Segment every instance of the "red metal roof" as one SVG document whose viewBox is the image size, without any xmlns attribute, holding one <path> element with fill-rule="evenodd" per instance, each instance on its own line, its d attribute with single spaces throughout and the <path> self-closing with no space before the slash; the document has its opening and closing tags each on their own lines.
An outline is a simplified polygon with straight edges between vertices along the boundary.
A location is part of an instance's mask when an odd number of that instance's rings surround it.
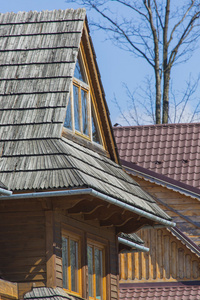
<svg viewBox="0 0 200 300">
<path fill-rule="evenodd" d="M 152 171 L 158 174 L 161 174 L 177 181 L 196 188 L 200 188 L 200 123 L 192 123 L 188 124 L 174 124 L 154 125 L 140 126 L 118 127 L 113 128 L 116 141 L 119 153 L 120 159 L 135 164 L 135 165 Z"/>
<path fill-rule="evenodd" d="M 166 284 L 157 285 L 151 284 L 144 286 L 127 286 L 126 288 L 124 284 L 120 289 L 120 293 L 119 298 L 121 300 L 161 300 L 159 299 L 166 300 L 195 300 L 200 299 L 200 286 L 198 285 L 180 285 L 174 286 L 173 284 L 171 285 L 166 283 Z"/>
</svg>

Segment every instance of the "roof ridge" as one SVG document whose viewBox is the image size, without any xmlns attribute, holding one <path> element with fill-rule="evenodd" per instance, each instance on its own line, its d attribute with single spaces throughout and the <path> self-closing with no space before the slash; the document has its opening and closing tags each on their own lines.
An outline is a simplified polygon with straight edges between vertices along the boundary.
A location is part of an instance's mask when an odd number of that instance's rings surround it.
<svg viewBox="0 0 200 300">
<path fill-rule="evenodd" d="M 119 126 L 113 127 L 114 130 L 122 129 L 126 129 L 143 128 L 148 128 L 165 127 L 177 127 L 188 126 L 186 127 L 200 126 L 200 122 L 197 122 L 193 123 L 176 123 L 160 124 L 155 124 L 143 125 L 139 125 L 123 126 Z"/>
<path fill-rule="evenodd" d="M 21 16 L 23 20 L 25 19 L 25 15 L 26 16 L 30 18 L 34 15 L 32 14 L 43 15 L 49 13 L 51 14 L 59 12 L 60 13 L 74 12 L 79 13 L 84 13 L 84 19 L 86 15 L 86 9 L 84 8 L 79 8 L 75 9 L 71 8 L 66 8 L 68 9 L 58 9 L 37 11 L 37 10 L 24 11 L 12 12 L 14 11 L 4 13 L 0 13 L 0 18 L 3 16 L 12 16 L 12 18 L 14 17 Z M 1 21 L 0 26 L 7 25 L 27 24 L 52 22 L 56 22 L 73 21 L 71 18 L 62 19 L 57 17 L 52 20 L 47 18 L 48 19 L 44 20 L 30 21 L 30 19 L 24 21 L 20 21 L 15 22 L 15 20 L 11 22 L 2 22 Z M 85 20 L 82 18 L 78 18 L 74 20 Z"/>
</svg>

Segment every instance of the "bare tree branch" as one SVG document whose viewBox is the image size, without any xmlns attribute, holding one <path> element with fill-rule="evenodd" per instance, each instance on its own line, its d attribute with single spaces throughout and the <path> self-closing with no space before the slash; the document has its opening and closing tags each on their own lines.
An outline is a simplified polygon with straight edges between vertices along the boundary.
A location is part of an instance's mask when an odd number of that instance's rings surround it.
<svg viewBox="0 0 200 300">
<path fill-rule="evenodd" d="M 183 42 L 188 36 L 192 30 L 194 25 L 194 23 L 198 18 L 199 20 L 200 14 L 199 10 L 191 19 L 188 24 L 183 33 L 181 36 L 181 37 L 176 45 L 172 51 L 169 59 L 169 64 L 172 65 L 175 60 L 177 54 L 180 46 L 184 43 Z"/>
<path fill-rule="evenodd" d="M 156 0 L 152 0 L 154 1 L 155 9 L 156 13 L 160 23 L 161 28 L 164 29 L 164 27 L 160 14 L 158 10 L 158 8 Z"/>
<path fill-rule="evenodd" d="M 112 100 L 114 104 L 115 104 L 119 111 L 121 116 L 129 126 L 131 125 L 127 118 L 126 117 L 126 116 L 123 111 L 120 105 L 119 104 L 119 103 L 115 95 L 114 96 L 114 100 Z"/>
<path fill-rule="evenodd" d="M 168 46 L 169 45 L 173 38 L 173 35 L 178 26 L 182 23 L 183 23 L 184 20 L 191 9 L 194 5 L 194 1 L 192 0 L 191 3 L 191 5 L 189 6 L 179 22 L 175 24 L 175 25 L 171 31 L 170 37 L 168 42 Z"/>
<path fill-rule="evenodd" d="M 144 52 L 140 49 L 133 43 L 132 42 L 129 37 L 123 29 L 114 21 L 102 11 L 96 6 L 93 4 L 92 6 L 99 14 L 113 25 L 117 30 L 118 31 L 114 31 L 121 33 L 125 39 L 131 46 L 131 47 L 144 57 L 149 64 L 153 67 L 154 67 L 154 65 L 149 59 Z"/>
<path fill-rule="evenodd" d="M 154 110 L 151 102 L 148 102 L 149 107 L 144 106 L 144 103 L 137 98 L 138 105 L 149 116 L 154 111 L 156 123 L 166 123 L 174 118 L 180 120 L 182 119 L 191 97 L 193 96 L 191 84 L 191 93 L 187 91 L 188 86 L 186 84 L 185 96 L 180 100 L 174 98 L 175 94 L 170 93 L 170 87 L 172 68 L 179 63 L 184 63 L 191 57 L 194 50 L 194 46 L 197 42 L 200 36 L 200 31 L 197 29 L 200 24 L 200 0 L 184 0 L 184 3 L 176 0 L 77 0 L 76 2 L 94 11 L 99 15 L 101 20 L 94 19 L 93 25 L 97 28 L 107 32 L 110 38 L 118 47 L 144 59 L 152 68 L 155 84 Z M 140 118 L 140 114 L 136 111 L 137 107 L 136 99 L 134 95 L 132 107 L 134 122 L 138 122 Z M 173 116 L 169 116 L 170 108 L 171 104 L 177 111 Z M 195 113 L 199 112 L 199 104 L 196 110 Z M 153 101 L 148 93 L 149 100 Z M 192 121 L 196 117 L 192 115 Z M 126 96 L 130 99 L 130 94 Z"/>
<path fill-rule="evenodd" d="M 129 5 L 131 4 L 124 1 L 118 0 L 113 0 L 111 1 L 120 3 L 125 6 L 130 8 L 143 17 L 148 21 L 149 21 L 148 17 L 138 9 L 132 5 Z"/>
</svg>

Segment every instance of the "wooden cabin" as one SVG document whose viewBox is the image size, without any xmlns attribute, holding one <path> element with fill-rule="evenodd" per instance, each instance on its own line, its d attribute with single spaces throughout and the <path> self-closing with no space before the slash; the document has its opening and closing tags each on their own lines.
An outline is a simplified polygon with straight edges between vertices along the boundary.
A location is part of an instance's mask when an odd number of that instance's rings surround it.
<svg viewBox="0 0 200 300">
<path fill-rule="evenodd" d="M 0 14 L 0 179 L 2 183 L 0 193 L 0 288 L 2 282 L 15 289 L 15 294 L 12 299 L 16 298 L 16 287 L 18 299 L 66 299 L 117 300 L 119 277 L 118 256 L 119 252 L 143 247 L 140 239 L 132 234 L 143 226 L 153 225 L 173 226 L 171 219 L 156 203 L 120 166 L 107 106 L 93 47 L 88 28 L 85 9 L 59 11 L 25 12 Z M 2 298 L 9 299 L 9 291 Z"/>
<path fill-rule="evenodd" d="M 114 133 L 122 165 L 129 175 L 140 184 L 140 186 L 154 198 L 159 206 L 169 215 L 176 224 L 176 228 L 163 228 L 159 226 L 154 229 L 147 226 L 136 232 L 150 250 L 148 253 L 129 253 L 120 255 L 120 280 L 122 292 L 120 298 L 126 297 L 132 297 L 130 293 L 126 294 L 128 288 L 140 288 L 142 293 L 144 288 L 175 288 L 181 287 L 183 294 L 189 285 L 191 289 L 195 286 L 200 286 L 200 206 L 199 202 L 200 198 L 199 171 L 199 153 L 200 124 L 176 124 L 160 125 L 125 127 L 114 127 Z M 198 299 L 200 294 L 200 287 L 197 295 L 193 298 L 188 297 L 187 299 Z M 139 291 L 137 296 L 133 293 L 135 299 L 139 299 Z M 160 297 L 165 295 L 160 293 Z"/>
</svg>

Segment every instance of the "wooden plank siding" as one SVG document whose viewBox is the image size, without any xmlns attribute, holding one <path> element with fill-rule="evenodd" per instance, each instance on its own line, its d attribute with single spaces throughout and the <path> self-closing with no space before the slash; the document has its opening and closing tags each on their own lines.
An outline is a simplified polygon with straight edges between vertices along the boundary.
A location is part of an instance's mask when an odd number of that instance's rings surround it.
<svg viewBox="0 0 200 300">
<path fill-rule="evenodd" d="M 134 176 L 131 177 L 139 183 L 141 187 L 156 199 L 158 199 L 158 204 L 168 215 L 172 217 L 174 222 L 176 223 L 178 228 L 194 242 L 199 246 L 200 244 L 200 206 L 199 200 L 190 197 L 179 193 L 179 192 L 174 191 L 167 188 Z M 163 206 L 159 201 L 160 199 L 164 204 Z"/>
<path fill-rule="evenodd" d="M 200 280 L 200 276 L 199 259 L 197 255 L 193 253 L 179 240 L 175 237 L 166 229 L 144 229 L 137 232 L 137 233 L 144 241 L 146 246 L 150 247 L 150 251 L 146 253 L 143 252 L 137 253 L 120 254 L 120 283 L 129 282 L 148 282 L 171 281 L 175 281 Z"/>
<path fill-rule="evenodd" d="M 11 300 L 18 299 L 18 288 L 16 283 L 13 283 L 0 279 L 0 300 L 13 299 Z"/>
<path fill-rule="evenodd" d="M 83 281 L 82 286 L 82 297 L 87 298 L 88 294 L 86 282 L 86 273 L 87 255 L 86 248 L 87 238 L 102 243 L 105 247 L 105 255 L 107 286 L 106 285 L 107 300 L 112 299 L 113 300 L 118 299 L 118 244 L 114 228 L 108 228 L 100 227 L 98 221 L 85 221 L 82 215 L 74 216 L 66 215 L 65 211 L 51 210 L 51 202 L 47 203 L 37 200 L 18 200 L 16 201 L 8 201 L 0 202 L 0 237 L 1 241 L 4 246 L 0 248 L 0 255 L 1 275 L 3 279 L 13 282 L 18 282 L 19 298 L 26 292 L 30 291 L 33 286 L 40 287 L 46 286 L 51 287 L 63 287 L 62 276 L 62 231 L 67 230 L 81 235 L 82 257 L 81 256 L 82 266 L 82 277 Z"/>
<path fill-rule="evenodd" d="M 106 262 L 107 294 L 107 300 L 111 299 L 113 300 L 118 299 L 118 246 L 114 229 L 112 228 L 101 228 L 98 221 L 85 221 L 82 216 L 78 216 L 74 217 L 65 215 L 56 211 L 55 216 L 55 237 L 56 269 L 56 284 L 58 287 L 62 287 L 62 252 L 61 237 L 62 231 L 73 231 L 77 234 L 81 235 L 81 241 L 83 248 L 81 260 L 82 260 L 82 277 L 83 281 L 82 288 L 82 297 L 87 299 L 88 295 L 88 289 L 86 283 L 86 272 L 87 256 L 86 249 L 87 237 L 93 240 L 101 243 L 105 245 L 106 257 Z"/>
<path fill-rule="evenodd" d="M 52 287 L 56 286 L 56 255 L 54 250 L 55 246 L 55 242 L 54 244 L 55 238 L 55 228 L 54 215 L 53 211 L 45 211 L 45 217 L 46 225 L 45 223 L 46 235 L 46 282 L 46 286 L 48 287 Z"/>
<path fill-rule="evenodd" d="M 17 201 L 0 201 L 0 238 L 2 246 L 0 249 L 0 255 L 1 277 L 5 280 L 13 282 L 18 282 L 19 293 L 21 296 L 27 286 L 29 290 L 30 290 L 34 281 L 36 286 L 44 286 L 46 282 L 46 262 L 45 239 L 45 217 L 44 212 L 41 207 L 40 202 L 36 201 L 28 201 L 21 200 Z"/>
</svg>

